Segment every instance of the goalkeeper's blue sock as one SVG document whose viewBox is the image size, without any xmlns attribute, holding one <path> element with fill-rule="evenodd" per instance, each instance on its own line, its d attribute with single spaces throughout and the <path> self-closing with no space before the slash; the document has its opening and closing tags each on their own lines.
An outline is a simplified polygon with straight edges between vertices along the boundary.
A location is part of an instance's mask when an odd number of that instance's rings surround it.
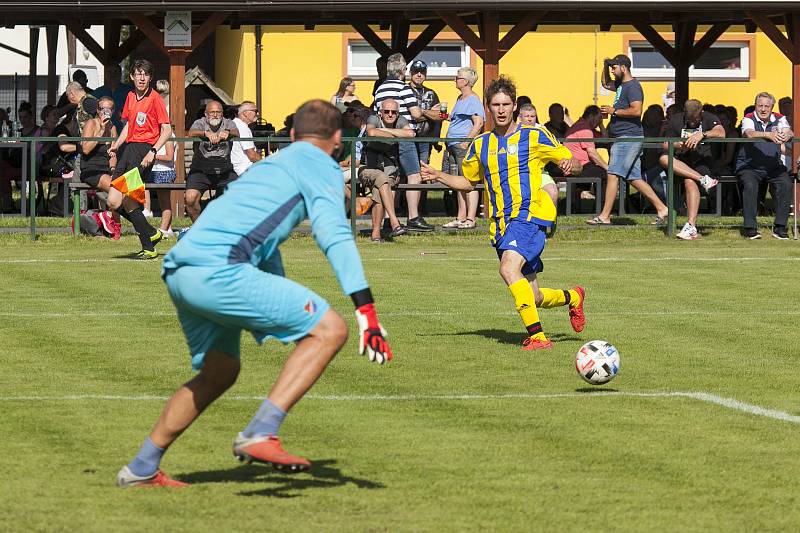
<svg viewBox="0 0 800 533">
<path fill-rule="evenodd" d="M 132 473 L 137 476 L 144 477 L 154 475 L 158 469 L 161 460 L 166 450 L 156 446 L 149 437 L 145 441 L 136 457 L 128 466 Z"/>
<path fill-rule="evenodd" d="M 277 436 L 281 425 L 287 414 L 287 413 L 275 405 L 267 398 L 262 404 L 259 410 L 242 433 L 247 437 L 272 435 Z"/>
</svg>

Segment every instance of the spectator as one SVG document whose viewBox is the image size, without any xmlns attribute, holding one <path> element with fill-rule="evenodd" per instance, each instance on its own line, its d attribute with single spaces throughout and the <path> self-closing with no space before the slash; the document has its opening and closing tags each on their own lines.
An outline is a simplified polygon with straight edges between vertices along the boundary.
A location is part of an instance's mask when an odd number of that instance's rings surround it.
<svg viewBox="0 0 800 533">
<path fill-rule="evenodd" d="M 73 176 L 74 160 L 77 155 L 77 143 L 71 142 L 44 142 L 42 150 L 42 173 L 43 177 L 69 178 Z M 74 120 L 58 122 L 59 114 L 58 108 L 54 106 L 44 106 L 43 115 L 46 111 L 45 125 L 47 129 L 46 136 L 52 137 L 79 136 L 80 132 L 74 129 L 78 126 Z M 54 216 L 63 216 L 66 208 L 63 204 L 63 194 L 66 183 L 57 183 L 56 192 L 49 202 L 49 213 Z"/>
<path fill-rule="evenodd" d="M 519 119 L 519 124 L 534 127 L 539 127 L 543 126 L 538 122 L 538 114 L 535 107 L 531 102 L 527 102 L 520 105 L 515 111 Z M 519 97 L 518 101 L 523 98 L 528 98 L 526 97 Z"/>
<path fill-rule="evenodd" d="M 364 137 L 366 133 L 367 122 L 371 114 L 370 110 L 362 104 L 358 104 L 349 106 L 343 115 L 343 131 L 350 131 L 349 136 L 360 137 Z M 362 158 L 363 148 L 363 142 L 359 141 L 355 141 L 355 154 L 353 154 L 352 145 L 348 144 L 345 151 L 346 155 L 339 163 L 343 173 L 343 178 L 345 185 L 345 190 L 346 208 L 349 208 L 351 195 L 351 168 L 354 164 L 357 169 Z M 369 210 L 373 203 L 372 198 L 361 197 L 357 197 L 356 202 L 356 215 L 361 216 Z"/>
<path fill-rule="evenodd" d="M 438 137 L 441 131 L 442 116 L 440 112 L 440 101 L 436 92 L 423 84 L 427 78 L 427 65 L 424 61 L 416 60 L 409 67 L 411 78 L 409 85 L 416 98 L 418 107 L 426 113 L 416 122 L 416 137 Z M 419 159 L 429 164 L 431 143 L 416 143 Z M 425 111 L 436 111 L 433 114 Z"/>
<path fill-rule="evenodd" d="M 565 142 L 564 144 L 570 151 L 575 159 L 581 163 L 582 167 L 581 175 L 591 177 L 606 178 L 608 165 L 600 156 L 593 141 Z M 599 107 L 594 104 L 586 107 L 582 115 L 566 132 L 566 139 L 590 139 L 607 136 L 603 126 L 602 115 Z M 580 191 L 580 199 L 595 199 L 589 189 Z"/>
<path fill-rule="evenodd" d="M 378 88 L 375 94 L 376 111 L 380 109 L 381 102 L 388 99 L 396 101 L 399 107 L 400 114 L 410 125 L 412 130 L 416 130 L 416 122 L 426 117 L 433 119 L 438 119 L 438 108 L 424 111 L 418 106 L 416 97 L 410 87 L 404 83 L 406 72 L 406 62 L 402 54 L 396 53 L 389 57 L 387 63 L 387 78 Z M 421 183 L 419 159 L 415 143 L 405 142 L 399 144 L 401 168 L 407 179 L 409 184 L 417 184 Z M 406 194 L 408 213 L 407 228 L 411 230 L 425 232 L 433 230 L 433 226 L 429 225 L 419 214 L 420 191 L 409 190 Z"/>
<path fill-rule="evenodd" d="M 555 205 L 558 206 L 558 188 L 551 175 L 551 172 L 555 172 L 555 175 L 563 175 L 557 165 L 553 165 L 547 164 L 547 168 L 543 168 L 541 173 L 542 175 L 541 188 L 546 191 Z M 531 103 L 524 103 L 520 108 L 515 110 L 514 113 L 517 114 L 520 120 L 519 125 L 531 127 L 542 127 L 536 121 L 537 116 L 535 108 Z M 528 98 L 526 97 L 521 97 L 516 99 L 518 103 L 521 98 Z"/>
<path fill-rule="evenodd" d="M 784 116 L 772 112 L 775 102 L 774 96 L 763 91 L 755 97 L 755 111 L 744 116 L 742 120 L 742 137 L 753 139 L 759 139 L 763 142 L 743 143 L 739 150 L 736 166 L 737 177 L 742 186 L 742 194 L 744 221 L 743 226 L 743 236 L 752 240 L 761 238 L 756 221 L 759 184 L 766 182 L 773 185 L 775 216 L 772 236 L 780 240 L 788 240 L 787 225 L 793 187 L 792 181 L 788 173 L 788 165 L 781 152 L 781 147 L 794 136 L 790 125 Z"/>
<path fill-rule="evenodd" d="M 667 200 L 666 174 L 662 167 L 659 160 L 663 152 L 662 147 L 657 145 L 643 146 L 641 162 L 644 178 L 661 200 L 666 204 Z M 663 108 L 657 104 L 652 104 L 647 108 L 642 117 L 643 132 L 645 137 L 659 137 L 663 136 L 667 119 Z M 672 104 L 670 108 L 677 108 L 676 104 Z"/>
<path fill-rule="evenodd" d="M 155 84 L 155 89 L 157 93 L 161 96 L 163 100 L 168 113 L 169 113 L 170 105 L 169 100 L 170 88 L 169 81 L 165 79 L 158 79 Z"/>
<path fill-rule="evenodd" d="M 513 119 L 516 123 L 518 120 L 521 108 L 526 104 L 532 104 L 532 101 L 530 97 L 525 95 L 521 95 L 517 97 L 516 102 L 515 109 L 513 113 Z M 538 122 L 538 116 L 537 119 Z"/>
<path fill-rule="evenodd" d="M 381 56 L 376 59 L 375 63 L 377 74 L 377 78 L 373 85 L 372 96 L 375 97 L 379 88 L 387 78 L 387 71 L 388 57 Z M 373 109 L 375 109 L 375 103 L 373 103 Z"/>
<path fill-rule="evenodd" d="M 673 162 L 674 175 L 684 178 L 684 185 L 688 220 L 676 237 L 683 240 L 696 240 L 698 236 L 696 221 L 700 200 L 700 191 L 697 184 L 701 185 L 706 193 L 718 184 L 717 180 L 711 177 L 715 165 L 711 144 L 701 142 L 707 138 L 725 138 L 725 131 L 717 116 L 702 110 L 701 101 L 694 99 L 685 101 L 683 113 L 677 113 L 666 126 L 665 137 L 681 137 L 687 140 L 674 144 L 675 156 Z M 666 153 L 660 157 L 661 166 L 666 169 L 670 161 Z M 664 150 L 668 150 L 668 143 L 664 143 Z"/>
<path fill-rule="evenodd" d="M 201 213 L 200 199 L 206 191 L 216 190 L 216 196 L 221 195 L 229 183 L 235 180 L 237 176 L 231 162 L 232 143 L 229 137 L 238 137 L 238 132 L 232 120 L 223 118 L 223 108 L 221 103 L 217 101 L 211 101 L 206 106 L 204 117 L 196 120 L 191 126 L 187 136 L 200 138 L 204 141 L 193 143 L 194 152 L 190 170 L 186 180 L 185 203 L 187 213 L 193 223 Z"/>
<path fill-rule="evenodd" d="M 351 77 L 345 77 L 340 82 L 339 88 L 336 93 L 336 94 L 331 97 L 331 104 L 335 105 L 341 112 L 344 112 L 349 104 L 359 99 L 355 94 L 355 83 Z"/>
<path fill-rule="evenodd" d="M 146 60 L 134 60 L 129 76 L 134 86 L 134 91 L 128 94 L 121 116 L 125 124 L 116 141 L 111 144 L 109 154 L 113 156 L 119 151 L 118 160 L 114 173 L 115 178 L 123 175 L 134 168 L 138 168 L 143 181 L 147 182 L 150 178 L 151 167 L 159 150 L 171 137 L 172 129 L 163 100 L 151 88 L 153 64 Z M 109 191 L 108 203 L 110 208 L 116 210 L 133 224 L 142 245 L 142 250 L 136 255 L 136 259 L 151 260 L 159 258 L 154 246 L 164 237 L 161 231 L 154 228 L 148 223 L 140 204 L 135 200 L 112 187 Z"/>
<path fill-rule="evenodd" d="M 240 176 L 254 163 L 261 160 L 261 154 L 256 148 L 253 140 L 241 140 L 233 143 L 231 151 L 231 160 L 233 167 L 235 173 Z M 234 126 L 238 132 L 238 136 L 243 139 L 248 139 L 253 137 L 250 124 L 256 123 L 259 111 L 254 102 L 250 101 L 244 101 L 239 105 L 237 115 L 233 120 Z"/>
<path fill-rule="evenodd" d="M 568 113 L 562 105 L 558 103 L 553 103 L 548 107 L 549 121 L 544 124 L 545 128 L 558 138 L 562 139 L 566 136 L 566 132 L 572 123 L 568 118 Z"/>
<path fill-rule="evenodd" d="M 69 84 L 64 93 L 60 96 L 56 106 L 60 111 L 60 116 L 68 115 L 70 119 L 75 108 L 75 103 L 69 98 L 68 94 Z M 79 69 L 73 73 L 72 82 L 77 83 L 82 91 L 86 93 L 92 93 L 94 90 L 88 87 L 88 78 L 86 74 L 83 70 Z"/>
<path fill-rule="evenodd" d="M 615 91 L 614 106 L 605 105 L 601 107 L 602 114 L 611 116 L 608 129 L 610 137 L 644 137 L 641 119 L 644 96 L 641 84 L 630 74 L 631 62 L 627 56 L 621 54 L 612 59 L 606 59 L 602 77 L 603 86 L 610 91 Z M 618 182 L 620 178 L 629 182 L 655 207 L 657 214 L 654 224 L 661 224 L 666 221 L 668 210 L 666 205 L 661 201 L 647 182 L 643 179 L 640 159 L 643 143 L 639 142 L 613 143 L 611 149 L 603 210 L 596 217 L 586 222 L 593 225 L 611 225 L 611 211 L 618 192 Z"/>
<path fill-rule="evenodd" d="M 86 139 L 80 142 L 81 160 L 82 158 L 80 180 L 96 190 L 108 193 L 112 183 L 112 168 L 117 167 L 116 152 L 109 152 L 107 142 Z M 99 100 L 91 98 L 84 103 L 84 110 L 89 117 L 85 122 L 80 136 L 89 138 L 100 137 L 117 137 L 116 129 L 111 120 L 114 103 L 110 97 L 103 97 Z"/>
<path fill-rule="evenodd" d="M 388 217 L 391 229 L 391 238 L 407 233 L 395 215 L 392 189 L 397 186 L 400 163 L 400 155 L 398 143 L 387 143 L 372 141 L 363 146 L 362 161 L 364 166 L 359 173 L 360 182 L 371 192 L 374 204 L 372 208 L 372 228 L 371 237 L 373 242 L 382 242 L 380 231 L 385 213 Z M 390 99 L 381 100 L 378 116 L 372 115 L 367 119 L 366 132 L 368 137 L 410 138 L 414 136 L 414 131 L 411 125 L 399 112 L 399 103 Z"/>
<path fill-rule="evenodd" d="M 665 93 L 662 96 L 663 105 L 663 109 L 666 110 L 675 103 L 675 83 L 670 81 L 667 85 Z"/>
<path fill-rule="evenodd" d="M 134 89 L 131 85 L 126 83 L 122 83 L 121 78 L 122 74 L 120 64 L 113 62 L 104 66 L 104 84 L 93 91 L 92 95 L 97 98 L 108 97 L 112 98 L 114 106 L 114 113 L 111 118 L 112 124 L 116 127 L 117 131 L 121 131 L 123 125 L 120 113 L 123 108 L 128 94 Z"/>
<path fill-rule="evenodd" d="M 97 99 L 92 95 L 87 93 L 79 83 L 73 81 L 68 84 L 65 92 L 68 101 L 73 107 L 71 112 L 77 121 L 78 129 L 82 131 L 85 121 L 88 120 L 89 116 L 83 109 L 83 104 L 86 99 Z"/>
<path fill-rule="evenodd" d="M 175 164 L 178 152 L 177 147 L 177 142 L 173 140 L 175 136 L 173 132 L 172 138 L 165 143 L 158 151 L 156 155 L 151 174 L 153 184 L 165 184 L 174 183 L 176 179 Z M 171 238 L 176 235 L 171 226 L 173 215 L 171 204 L 172 191 L 165 189 L 157 189 L 157 196 L 161 213 L 161 222 L 160 229 L 165 238 Z"/>
<path fill-rule="evenodd" d="M 483 104 L 473 89 L 478 79 L 477 71 L 469 67 L 463 67 L 458 70 L 454 82 L 460 93 L 452 109 L 447 134 L 448 138 L 467 138 L 472 139 L 482 132 L 485 121 L 485 113 Z M 474 228 L 480 196 L 480 191 L 456 191 L 458 203 L 458 209 L 456 219 L 445 224 L 444 228 L 451 228 L 467 229 Z M 450 174 L 462 176 L 462 165 L 471 141 L 462 142 L 448 142 L 447 153 Z"/>
</svg>

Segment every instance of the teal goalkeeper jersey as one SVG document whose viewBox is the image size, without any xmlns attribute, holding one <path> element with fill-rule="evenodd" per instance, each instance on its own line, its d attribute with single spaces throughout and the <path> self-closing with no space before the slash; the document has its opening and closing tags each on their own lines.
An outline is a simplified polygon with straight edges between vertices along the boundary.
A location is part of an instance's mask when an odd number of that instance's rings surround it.
<svg viewBox="0 0 800 533">
<path fill-rule="evenodd" d="M 344 191 L 340 168 L 328 154 L 310 143 L 299 141 L 252 166 L 239 178 L 230 184 L 224 195 L 210 203 L 192 227 L 164 257 L 163 268 L 164 272 L 184 266 L 224 266 L 240 263 L 248 263 L 274 273 L 279 245 L 288 238 L 292 230 L 305 219 L 310 219 L 314 238 L 332 266 L 344 293 L 350 294 L 368 287 L 353 236 L 344 211 Z"/>
</svg>

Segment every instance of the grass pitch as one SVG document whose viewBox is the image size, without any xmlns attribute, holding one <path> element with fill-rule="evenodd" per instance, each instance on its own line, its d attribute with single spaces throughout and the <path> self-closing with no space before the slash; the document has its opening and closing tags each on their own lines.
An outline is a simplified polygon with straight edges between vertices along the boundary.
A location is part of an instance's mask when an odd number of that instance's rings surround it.
<svg viewBox="0 0 800 533">
<path fill-rule="evenodd" d="M 695 243 L 672 242 L 650 228 L 599 229 L 559 232 L 546 251 L 542 285 L 559 289 L 579 283 L 588 288 L 587 328 L 580 336 L 571 331 L 565 309 L 542 310 L 543 327 L 556 343 L 551 352 L 531 353 L 519 350 L 523 328 L 497 272 L 497 260 L 484 235 L 411 236 L 387 245 L 358 244 L 396 360 L 381 368 L 357 356 L 353 337 L 306 399 L 293 410 L 281 431 L 288 449 L 314 460 L 312 472 L 288 476 L 258 465 L 239 466 L 230 453 L 232 439 L 257 409 L 290 349 L 272 341 L 258 348 L 248 335 L 244 340 L 240 382 L 180 439 L 164 458 L 163 469 L 194 486 L 184 490 L 117 490 L 115 472 L 133 457 L 162 408 L 165 397 L 192 375 L 185 343 L 159 275 L 160 264 L 114 259 L 138 248 L 133 236 L 116 242 L 47 234 L 33 244 L 23 235 L 0 235 L 3 304 L 0 313 L 0 473 L 0 527 L 5 531 L 677 531 L 793 531 L 800 526 L 798 499 L 800 412 L 797 337 L 800 249 L 795 242 L 745 241 L 722 229 Z M 354 325 L 351 302 L 341 294 L 328 264 L 309 237 L 296 237 L 282 248 L 288 275 L 322 294 Z M 574 372 L 574 354 L 583 342 L 598 338 L 610 340 L 621 350 L 622 373 L 606 387 L 588 388 Z"/>
</svg>

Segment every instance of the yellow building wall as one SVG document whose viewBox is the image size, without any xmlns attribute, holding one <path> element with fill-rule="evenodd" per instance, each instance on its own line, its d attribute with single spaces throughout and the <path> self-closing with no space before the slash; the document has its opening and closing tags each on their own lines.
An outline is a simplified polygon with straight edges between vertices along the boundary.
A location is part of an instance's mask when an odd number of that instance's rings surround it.
<svg viewBox="0 0 800 533">
<path fill-rule="evenodd" d="M 585 106 L 594 103 L 611 104 L 614 96 L 600 87 L 599 77 L 604 58 L 625 52 L 625 38 L 640 38 L 632 27 L 614 27 L 614 31 L 596 33 L 592 27 L 544 27 L 523 37 L 500 61 L 500 72 L 516 80 L 518 92 L 531 97 L 543 122 L 547 120 L 547 107 L 557 101 L 568 108 L 572 117 L 577 119 Z M 346 47 L 344 35 L 354 33 L 351 27 L 319 27 L 313 31 L 304 31 L 302 27 L 262 26 L 262 117 L 278 128 L 282 127 L 285 117 L 294 111 L 299 104 L 311 98 L 329 99 L 335 92 L 346 68 Z M 739 111 L 753 102 L 754 95 L 761 91 L 771 92 L 778 98 L 791 94 L 791 64 L 763 33 L 745 34 L 743 28 L 733 28 L 724 36 L 753 40 L 749 80 L 690 81 L 690 96 L 712 104 L 722 103 L 735 106 Z M 240 30 L 218 29 L 216 33 L 216 82 L 238 101 L 256 98 L 254 27 L 244 25 Z M 645 106 L 661 103 L 668 80 L 642 81 L 645 94 Z M 458 95 L 452 80 L 431 80 L 426 84 L 452 105 Z M 356 80 L 356 94 L 367 104 L 371 103 L 372 80 Z M 473 53 L 475 67 L 481 76 L 482 63 Z M 480 95 L 483 81 L 479 80 L 475 90 Z M 421 31 L 421 27 L 412 27 L 412 32 Z"/>
</svg>

